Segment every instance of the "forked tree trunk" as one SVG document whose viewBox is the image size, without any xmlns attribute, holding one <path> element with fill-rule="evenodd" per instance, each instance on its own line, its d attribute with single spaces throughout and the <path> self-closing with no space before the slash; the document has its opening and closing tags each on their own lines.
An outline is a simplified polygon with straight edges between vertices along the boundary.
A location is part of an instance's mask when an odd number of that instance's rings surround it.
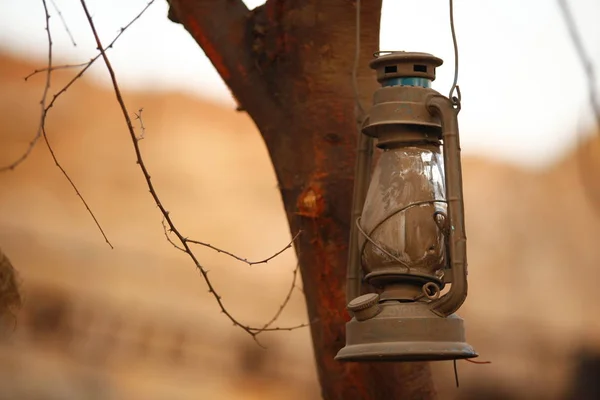
<svg viewBox="0 0 600 400">
<path fill-rule="evenodd" d="M 344 323 L 349 319 L 345 307 L 345 278 L 357 135 L 354 93 L 350 82 L 355 49 L 355 2 L 351 0 L 268 0 L 265 5 L 251 11 L 239 0 L 170 0 L 169 18 L 182 24 L 202 48 L 231 90 L 241 108 L 248 112 L 262 134 L 274 166 L 291 231 L 304 231 L 296 243 L 309 317 L 319 321 L 310 327 L 323 399 L 435 399 L 429 366 L 424 363 L 340 363 L 333 360 L 336 353 L 345 344 Z M 381 0 L 363 1 L 361 16 L 362 25 L 359 84 L 363 104 L 368 104 L 377 84 L 368 64 L 373 52 L 378 50 Z"/>
</svg>

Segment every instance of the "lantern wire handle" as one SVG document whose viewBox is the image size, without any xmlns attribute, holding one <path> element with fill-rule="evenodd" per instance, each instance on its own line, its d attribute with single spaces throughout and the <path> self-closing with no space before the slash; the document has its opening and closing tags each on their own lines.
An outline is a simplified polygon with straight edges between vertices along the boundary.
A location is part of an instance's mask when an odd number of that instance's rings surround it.
<svg viewBox="0 0 600 400">
<path fill-rule="evenodd" d="M 364 231 L 360 225 L 360 217 L 356 219 L 356 226 L 358 230 L 365 238 L 369 242 L 388 257 L 397 262 L 407 269 L 407 273 L 410 273 L 410 266 L 404 261 L 399 258 L 388 251 L 381 245 L 373 239 Z M 361 250 L 360 254 L 362 254 L 366 245 L 366 241 Z"/>
<path fill-rule="evenodd" d="M 458 113 L 461 108 L 461 94 L 460 89 L 457 83 L 458 82 L 459 64 L 459 55 L 457 39 L 455 30 L 454 15 L 454 4 L 453 0 L 449 0 L 450 22 L 451 31 L 454 51 L 454 77 L 452 86 L 450 90 L 448 98 L 451 100 Z M 456 96 L 453 95 L 456 91 Z"/>
<path fill-rule="evenodd" d="M 359 232 L 364 236 L 366 240 L 390 258 L 402 265 L 410 273 L 411 268 L 407 263 L 388 251 L 380 244 L 371 237 L 371 236 L 375 231 L 380 226 L 396 214 L 407 210 L 413 207 L 424 205 L 439 203 L 448 203 L 444 200 L 425 200 L 421 201 L 417 201 L 396 209 L 390 213 L 373 227 L 369 233 L 365 232 L 360 225 L 360 217 L 356 219 L 356 225 Z M 360 256 L 363 254 L 367 243 L 365 242 L 359 252 Z"/>
<path fill-rule="evenodd" d="M 360 100 L 357 77 L 359 63 L 360 59 L 361 41 L 360 37 L 361 31 L 361 0 L 356 0 L 356 9 L 355 32 L 355 50 L 353 66 L 352 71 L 352 83 L 354 94 L 357 110 L 359 127 L 366 112 Z"/>
<path fill-rule="evenodd" d="M 448 206 L 449 230 L 449 248 L 450 268 L 452 276 L 452 286 L 447 294 L 432 302 L 432 311 L 441 316 L 445 317 L 456 311 L 466 299 L 468 286 L 467 279 L 467 263 L 466 240 L 462 183 L 462 176 L 459 133 L 457 118 L 458 111 L 450 99 L 438 94 L 430 97 L 426 103 L 430 113 L 440 118 L 442 125 L 442 132 L 444 156 L 444 165 L 446 184 L 446 199 Z"/>
</svg>

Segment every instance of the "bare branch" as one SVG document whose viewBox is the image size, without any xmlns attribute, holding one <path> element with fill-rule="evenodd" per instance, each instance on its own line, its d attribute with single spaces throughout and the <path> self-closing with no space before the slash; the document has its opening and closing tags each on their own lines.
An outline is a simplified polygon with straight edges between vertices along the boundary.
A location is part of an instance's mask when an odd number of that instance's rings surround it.
<svg viewBox="0 0 600 400">
<path fill-rule="evenodd" d="M 559 8 L 567 26 L 572 43 L 578 56 L 586 75 L 589 94 L 589 99 L 590 105 L 595 116 L 597 127 L 600 131 L 600 106 L 597 94 L 597 85 L 594 66 L 590 57 L 586 51 L 580 34 L 573 16 L 568 4 L 567 0 L 558 0 Z M 578 148 L 577 167 L 584 194 L 593 210 L 600 216 L 600 198 L 597 191 L 593 190 L 593 184 L 589 181 L 587 173 L 590 170 L 588 154 L 583 154 L 583 145 L 579 143 Z"/>
<path fill-rule="evenodd" d="M 48 139 L 45 126 L 48 110 L 52 105 L 57 97 L 55 96 L 49 106 L 46 106 L 47 93 L 50 87 L 51 79 L 51 74 L 54 69 L 52 65 L 52 40 L 49 20 L 50 16 L 48 10 L 46 1 L 42 0 L 46 17 L 46 27 L 48 42 L 48 64 L 46 70 L 47 77 L 43 95 L 41 102 L 41 116 L 37 134 L 29 144 L 28 148 L 22 156 L 13 163 L 7 167 L 0 169 L 0 171 L 7 170 L 12 170 L 29 156 L 35 145 L 41 136 L 43 136 L 55 164 L 60 170 L 84 205 L 108 245 L 112 248 L 114 248 L 109 240 L 95 215 L 71 178 L 59 162 Z"/>
<path fill-rule="evenodd" d="M 279 318 L 285 307 L 286 307 L 290 300 L 294 290 L 300 265 L 298 262 L 293 272 L 293 277 L 291 285 L 289 290 L 278 310 L 275 314 L 263 327 L 261 331 L 267 329 Z"/>
<path fill-rule="evenodd" d="M 56 165 L 60 170 L 84 205 L 108 245 L 112 248 L 114 248 L 95 215 L 77 187 L 67 172 L 62 166 L 58 160 L 48 138 L 46 127 L 46 120 L 50 110 L 61 95 L 65 93 L 93 64 L 101 55 L 100 53 L 89 61 L 85 63 L 75 64 L 69 64 L 57 66 L 52 66 L 52 41 L 49 22 L 50 16 L 48 12 L 46 1 L 43 0 L 44 7 L 46 15 L 46 28 L 48 35 L 49 51 L 47 67 L 37 70 L 25 77 L 26 82 L 32 76 L 41 72 L 46 72 L 47 78 L 45 87 L 41 103 L 41 111 L 40 124 L 36 135 L 29 144 L 27 149 L 16 161 L 5 167 L 0 168 L 0 172 L 9 170 L 13 170 L 27 158 L 35 146 L 41 136 L 43 136 L 50 153 Z M 47 94 L 50 87 L 50 79 L 52 71 L 60 69 L 74 68 L 83 67 L 62 89 L 55 93 L 49 104 L 46 104 Z M 125 27 L 121 28 L 119 32 L 109 45 L 110 48 L 129 27 L 140 18 L 155 0 L 150 0 L 147 4 Z"/>
<path fill-rule="evenodd" d="M 169 234 L 170 229 L 166 226 L 164 215 L 161 223 L 162 223 L 164 234 L 168 242 L 174 246 L 177 249 L 181 251 L 186 252 L 186 250 L 175 243 L 171 238 Z"/>
<path fill-rule="evenodd" d="M 69 175 L 59 162 L 50 143 L 47 135 L 45 126 L 42 126 L 42 131 L 45 142 L 53 160 L 55 164 L 59 169 L 67 180 L 83 204 L 99 230 L 107 244 L 109 245 L 111 249 L 115 249 L 109 240 L 98 220 L 86 201 L 73 181 Z"/>
<path fill-rule="evenodd" d="M 47 80 L 41 103 L 41 116 L 39 128 L 35 136 L 29 144 L 27 149 L 18 159 L 6 166 L 0 168 L 0 172 L 13 170 L 27 158 L 35 146 L 42 135 L 42 128 L 45 124 L 45 120 L 48 112 L 54 105 L 58 98 L 63 94 L 93 65 L 95 61 L 101 57 L 101 52 L 88 62 L 79 64 L 70 64 L 54 67 L 52 64 L 52 43 L 49 26 L 49 15 L 47 11 L 45 0 L 44 5 L 46 11 L 49 51 L 48 63 L 46 67 L 35 71 L 26 77 L 25 80 L 38 73 L 43 72 L 47 72 Z M 55 93 L 50 103 L 46 106 L 47 93 L 50 86 L 50 76 L 51 72 L 58 69 L 74 68 L 83 67 L 62 89 Z M 154 2 L 156 0 L 150 0 L 147 4 L 128 24 L 124 26 L 110 43 L 105 50 L 112 48 L 116 42 L 127 29 L 141 17 Z"/>
<path fill-rule="evenodd" d="M 286 330 L 291 330 L 307 326 L 306 324 L 283 328 L 253 328 L 238 321 L 225 307 L 222 298 L 216 291 L 211 281 L 208 276 L 208 271 L 200 263 L 190 247 L 188 241 L 175 226 L 168 212 L 162 203 L 152 182 L 151 177 L 141 155 L 141 151 L 139 145 L 139 140 L 136 135 L 132 122 L 122 96 L 116 77 L 115 73 L 97 32 L 95 25 L 88 10 L 85 0 L 80 0 L 97 45 L 110 76 L 114 92 L 125 120 L 130 137 L 136 156 L 136 162 L 139 166 L 148 187 L 150 193 L 153 199 L 160 211 L 164 219 L 165 225 L 168 229 L 165 234 L 172 232 L 178 239 L 184 252 L 189 256 L 202 276 L 208 287 L 209 294 L 212 294 L 220 308 L 221 312 L 236 326 L 242 329 L 252 336 L 254 340 L 258 342 L 256 337 L 258 333 L 265 331 Z"/>
<path fill-rule="evenodd" d="M 259 264 L 267 263 L 281 254 L 291 247 L 294 242 L 303 231 L 299 231 L 292 239 L 287 245 L 277 252 L 265 259 L 258 261 L 249 261 L 248 259 L 240 257 L 232 253 L 214 246 L 210 244 L 203 242 L 186 238 L 184 240 L 189 243 L 197 244 L 227 255 L 237 260 L 245 263 L 251 266 Z"/>
<path fill-rule="evenodd" d="M 236 111 L 246 111 L 259 126 L 263 123 L 268 124 L 272 116 L 272 110 L 278 107 L 277 101 L 272 89 L 268 86 L 252 45 L 254 40 L 257 10 L 250 11 L 242 0 L 215 1 L 211 0 L 167 0 L 170 6 L 168 18 L 172 21 L 182 24 L 203 50 L 219 74 L 230 89 L 237 104 Z"/>
<path fill-rule="evenodd" d="M 569 32 L 572 42 L 586 75 L 589 94 L 589 101 L 595 116 L 598 129 L 600 129 L 600 105 L 597 94 L 597 85 L 594 66 L 590 56 L 586 51 L 575 21 L 568 4 L 567 0 L 558 0 L 558 3 Z"/>
<path fill-rule="evenodd" d="M 55 0 L 50 0 L 52 5 L 58 14 L 60 18 L 64 28 L 68 35 L 71 41 L 73 46 L 76 47 L 77 45 L 71 32 L 62 14 L 62 13 L 54 1 Z"/>
<path fill-rule="evenodd" d="M 53 45 L 50 26 L 50 17 L 47 5 L 46 0 L 42 0 L 45 14 L 48 46 L 48 58 L 46 72 L 46 82 L 43 91 L 42 97 L 40 101 L 41 114 L 37 132 L 33 139 L 29 143 L 27 148 L 21 156 L 13 162 L 6 166 L 0 168 L 0 172 L 9 170 L 13 170 L 29 156 L 42 134 L 42 130 L 45 123 L 46 113 L 46 102 L 51 83 Z"/>
<path fill-rule="evenodd" d="M 37 69 L 32 72 L 26 76 L 24 77 L 25 81 L 26 81 L 33 76 L 39 73 L 43 72 L 59 70 L 64 69 L 70 69 L 72 68 L 85 67 L 93 61 L 89 61 L 87 62 L 76 64 L 65 64 L 56 66 L 48 67 Z"/>
<path fill-rule="evenodd" d="M 137 136 L 137 140 L 141 140 L 144 139 L 145 135 L 145 128 L 142 117 L 143 108 L 140 108 L 137 113 L 134 114 L 137 121 L 138 120 L 140 123 L 141 134 L 138 138 Z"/>
<path fill-rule="evenodd" d="M 264 328 L 260 328 L 246 327 L 255 340 L 257 335 L 263 332 L 286 331 L 291 331 L 310 326 L 310 325 L 318 322 L 318 318 L 308 323 L 304 323 L 292 326 L 286 327 L 278 327 Z"/>
</svg>

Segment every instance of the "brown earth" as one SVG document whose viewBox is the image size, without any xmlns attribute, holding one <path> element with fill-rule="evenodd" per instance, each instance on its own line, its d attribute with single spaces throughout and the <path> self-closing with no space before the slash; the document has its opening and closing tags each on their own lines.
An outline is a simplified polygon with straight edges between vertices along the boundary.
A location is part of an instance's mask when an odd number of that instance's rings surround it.
<svg viewBox="0 0 600 400">
<path fill-rule="evenodd" d="M 191 261 L 165 241 L 160 215 L 149 194 L 136 163 L 124 122 L 111 91 L 81 80 L 60 99 L 48 118 L 48 134 L 57 156 L 90 205 L 115 248 L 111 251 L 75 194 L 54 164 L 44 143 L 40 142 L 26 161 L 14 171 L 0 174 L 0 246 L 20 273 L 25 303 L 14 328 L 0 343 L 0 398 L 195 399 L 310 399 L 319 397 L 308 330 L 264 334 L 265 351 L 222 316 Z M 463 163 L 469 250 L 470 294 L 460 313 L 466 319 L 468 340 L 491 365 L 457 363 L 462 387 L 455 389 L 451 362 L 435 363 L 434 370 L 441 398 L 466 398 L 479 387 L 497 388 L 529 398 L 559 398 L 568 386 L 576 352 L 581 348 L 600 350 L 600 297 L 596 290 L 600 260 L 600 183 L 599 140 L 594 141 L 542 172 L 466 156 Z M 266 149 L 247 115 L 195 98 L 174 93 L 145 92 L 128 92 L 125 99 L 132 113 L 142 107 L 146 137 L 139 143 L 160 196 L 184 235 L 219 246 L 249 259 L 262 259 L 284 247 L 291 238 Z M 231 312 L 254 326 L 270 320 L 290 287 L 295 258 L 292 250 L 266 264 L 249 266 L 207 249 L 198 248 L 198 254 Z M 25 150 L 39 123 L 39 104 L 44 78 L 41 74 L 26 82 L 22 78 L 37 67 L 6 55 L 0 57 L 0 165 L 6 165 Z M 302 296 L 299 288 L 278 324 L 288 326 L 307 321 Z M 51 89 L 58 90 L 73 71 L 55 73 Z"/>
</svg>

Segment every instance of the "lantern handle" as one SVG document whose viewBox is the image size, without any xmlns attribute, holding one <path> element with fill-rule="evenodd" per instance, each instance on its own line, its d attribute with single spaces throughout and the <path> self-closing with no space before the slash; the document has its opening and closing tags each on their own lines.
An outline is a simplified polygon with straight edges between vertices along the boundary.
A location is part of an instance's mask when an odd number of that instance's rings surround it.
<svg viewBox="0 0 600 400">
<path fill-rule="evenodd" d="M 465 230 L 460 149 L 459 132 L 457 117 L 458 111 L 454 106 L 451 100 L 439 94 L 429 96 L 426 102 L 428 111 L 441 120 L 443 145 L 446 199 L 448 206 L 449 230 L 449 255 L 452 278 L 450 290 L 445 295 L 430 303 L 432 311 L 440 316 L 447 317 L 458 309 L 466 299 L 468 286 L 467 281 L 466 235 Z"/>
</svg>

